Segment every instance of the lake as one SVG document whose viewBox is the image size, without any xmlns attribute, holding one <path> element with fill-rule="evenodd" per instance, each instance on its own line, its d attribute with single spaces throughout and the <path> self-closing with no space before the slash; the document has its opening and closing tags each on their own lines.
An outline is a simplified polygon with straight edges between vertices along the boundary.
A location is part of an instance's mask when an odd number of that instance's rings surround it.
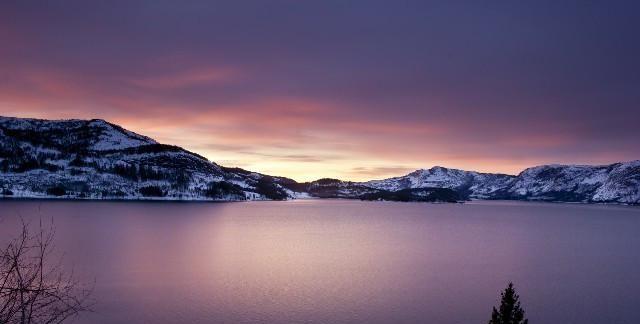
<svg viewBox="0 0 640 324">
<path fill-rule="evenodd" d="M 486 323 L 490 318 L 491 308 L 498 303 L 499 293 L 510 280 L 514 282 L 531 323 L 640 323 L 640 207 L 488 201 L 459 204 L 437 204 L 351 201 L 341 200 L 298 200 L 281 202 L 208 203 L 31 201 L 0 201 L 0 234 L 3 240 L 16 234 L 18 215 L 31 219 L 53 220 L 56 230 L 56 250 L 64 252 L 63 265 L 85 281 L 94 282 L 95 313 L 81 315 L 74 323 Z"/>
</svg>

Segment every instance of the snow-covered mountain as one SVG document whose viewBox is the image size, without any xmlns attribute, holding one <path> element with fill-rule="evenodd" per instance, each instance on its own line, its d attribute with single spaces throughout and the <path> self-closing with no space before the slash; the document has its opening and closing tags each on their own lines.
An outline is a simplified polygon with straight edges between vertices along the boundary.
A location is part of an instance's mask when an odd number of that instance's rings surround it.
<svg viewBox="0 0 640 324">
<path fill-rule="evenodd" d="M 374 180 L 363 183 L 364 186 L 383 190 L 394 191 L 406 189 L 425 188 L 446 188 L 454 190 L 464 196 L 479 199 L 486 198 L 490 198 L 507 189 L 514 180 L 514 176 L 502 174 L 497 174 L 481 173 L 456 169 L 450 169 L 437 166 L 430 169 L 425 169 L 417 170 L 405 176 L 397 177 L 381 180 Z"/>
<path fill-rule="evenodd" d="M 575 165 L 547 165 L 528 168 L 516 176 L 501 174 L 482 173 L 439 167 L 423 170 L 418 170 L 404 176 L 380 180 L 367 181 L 361 184 L 368 187 L 391 191 L 420 188 L 447 188 L 455 190 L 462 198 L 483 199 L 506 199 L 574 202 L 594 202 L 640 204 L 640 160 L 601 166 Z"/>
<path fill-rule="evenodd" d="M 608 202 L 640 204 L 640 160 L 635 161 L 599 166 L 577 165 L 546 165 L 526 169 L 518 175 L 508 189 L 508 195 L 513 199 L 542 200 L 586 202 Z"/>
<path fill-rule="evenodd" d="M 15 197 L 49 197 L 107 199 L 225 200 L 266 199 L 284 199 L 301 195 L 279 185 L 278 181 L 294 181 L 286 178 L 272 177 L 239 169 L 224 168 L 196 154 L 175 146 L 159 144 L 155 140 L 129 131 L 103 120 L 64 120 L 56 121 L 0 117 L 0 195 Z"/>
<path fill-rule="evenodd" d="M 103 120 L 47 120 L 0 117 L 0 197 L 106 199 L 216 200 L 275 200 L 305 197 L 411 201 L 455 201 L 469 199 L 509 199 L 577 202 L 599 202 L 640 204 L 640 160 L 603 166 L 546 165 L 530 168 L 517 175 L 483 173 L 438 167 L 418 170 L 404 176 L 364 182 L 353 182 L 329 179 L 300 183 L 288 178 L 265 175 L 237 168 L 225 168 L 199 155 L 176 146 L 166 145 Z"/>
</svg>

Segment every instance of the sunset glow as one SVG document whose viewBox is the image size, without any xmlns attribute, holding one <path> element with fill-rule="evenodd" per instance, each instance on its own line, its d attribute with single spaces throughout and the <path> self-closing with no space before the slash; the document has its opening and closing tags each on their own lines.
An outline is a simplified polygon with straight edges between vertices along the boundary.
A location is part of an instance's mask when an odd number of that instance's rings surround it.
<svg viewBox="0 0 640 324">
<path fill-rule="evenodd" d="M 586 4 L 576 8 L 554 3 L 543 25 L 537 19 L 543 6 L 532 8 L 524 4 L 475 4 L 473 14 L 454 5 L 437 5 L 413 2 L 391 9 L 374 1 L 365 7 L 339 2 L 255 2 L 252 7 L 233 4 L 132 2 L 127 1 L 102 4 L 30 4 L 18 2 L 0 4 L 0 115 L 53 119 L 76 118 L 102 118 L 167 144 L 179 145 L 222 165 L 309 181 L 324 177 L 359 180 L 389 177 L 436 165 L 472 170 L 516 174 L 526 167 L 548 163 L 607 163 L 637 159 L 640 152 L 639 44 L 637 43 L 637 18 L 629 11 L 611 4 L 599 21 L 589 19 L 602 8 Z M 503 30 L 505 22 L 518 21 L 516 28 Z"/>
</svg>

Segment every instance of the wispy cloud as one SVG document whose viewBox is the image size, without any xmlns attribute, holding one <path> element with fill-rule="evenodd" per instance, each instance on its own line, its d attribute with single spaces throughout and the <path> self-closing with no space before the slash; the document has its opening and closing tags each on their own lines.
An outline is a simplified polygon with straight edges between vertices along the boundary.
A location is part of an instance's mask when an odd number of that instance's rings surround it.
<svg viewBox="0 0 640 324">
<path fill-rule="evenodd" d="M 173 73 L 168 73 L 130 80 L 130 83 L 138 87 L 154 89 L 173 89 L 212 85 L 231 82 L 235 80 L 239 77 L 240 73 L 236 70 L 228 68 L 219 68 L 201 67 L 199 68 L 193 68 L 187 71 L 180 71 Z"/>
<path fill-rule="evenodd" d="M 358 176 L 359 177 L 365 176 L 368 179 L 374 179 L 391 177 L 404 175 L 416 170 L 418 167 L 396 166 L 381 166 L 377 167 L 355 167 L 350 170 L 350 173 Z"/>
<path fill-rule="evenodd" d="M 458 6 L 435 6 L 419 1 L 409 6 L 378 5 L 336 7 L 334 1 L 302 2 L 297 6 L 273 4 L 267 20 L 262 6 L 243 6 L 234 2 L 190 5 L 132 0 L 106 6 L 94 2 L 50 3 L 45 12 L 35 4 L 0 1 L 0 114 L 44 118 L 105 118 L 163 142 L 185 147 L 223 164 L 304 180 L 327 176 L 357 180 L 404 174 L 412 169 L 436 165 L 493 172 L 517 173 L 526 166 L 552 162 L 606 163 L 640 158 L 637 78 L 638 58 L 634 10 L 624 6 L 594 5 L 580 9 L 558 6 L 560 20 L 548 20 L 524 1 L 514 5 L 516 28 L 505 28 L 505 12 L 488 6 L 475 9 L 482 14 L 461 17 Z M 603 22 L 590 27 L 589 39 L 576 39 L 574 26 L 586 23 L 603 8 L 609 13 Z M 381 25 L 380 14 L 388 18 Z M 146 10 L 130 10 L 133 5 Z"/>
</svg>

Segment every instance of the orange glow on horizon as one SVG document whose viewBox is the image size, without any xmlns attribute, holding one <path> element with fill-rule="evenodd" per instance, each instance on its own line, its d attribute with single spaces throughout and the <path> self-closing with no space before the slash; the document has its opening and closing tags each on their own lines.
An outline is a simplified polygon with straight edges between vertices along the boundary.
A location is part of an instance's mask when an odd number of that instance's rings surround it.
<svg viewBox="0 0 640 324">
<path fill-rule="evenodd" d="M 219 118 L 213 113 L 198 116 L 188 115 L 177 117 L 142 119 L 131 117 L 116 117 L 108 120 L 140 134 L 151 137 L 165 144 L 177 145 L 206 157 L 210 160 L 224 166 L 241 168 L 270 175 L 289 177 L 297 181 L 310 181 L 322 178 L 337 178 L 342 180 L 363 181 L 401 176 L 418 169 L 424 169 L 437 166 L 482 172 L 516 174 L 529 167 L 558 161 L 540 161 L 525 158 L 507 159 L 496 159 L 477 157 L 470 155 L 442 154 L 438 155 L 421 150 L 422 143 L 405 142 L 405 147 L 399 148 L 391 142 L 388 146 L 378 142 L 379 146 L 372 145 L 360 132 L 367 133 L 367 129 L 375 129 L 395 135 L 402 128 L 389 125 L 380 128 L 376 125 L 358 125 L 356 133 L 344 132 L 344 125 L 334 127 L 319 127 L 310 119 L 290 118 L 289 123 L 300 122 L 303 127 L 288 131 L 279 128 L 287 124 L 287 118 L 269 120 L 259 119 L 260 125 L 245 125 L 240 128 L 236 126 L 242 122 L 243 115 L 224 114 Z M 46 113 L 31 111 L 27 114 L 16 113 L 27 109 L 11 109 L 12 105 L 3 104 L 2 108 L 10 114 L 18 117 L 58 119 L 63 118 L 102 118 L 97 114 L 75 115 L 71 113 L 54 115 Z M 556 145 L 553 141 L 543 138 L 538 145 Z M 412 128 L 407 134 L 415 137 L 417 131 Z M 282 101 L 275 105 L 282 111 Z M 559 142 L 571 142 L 568 137 Z M 521 140 L 515 139 L 509 141 L 517 143 Z M 605 156 L 602 163 L 608 163 Z"/>
<path fill-rule="evenodd" d="M 103 119 L 164 143 L 181 146 L 220 164 L 304 181 L 327 177 L 358 181 L 404 175 L 416 169 L 439 166 L 484 172 L 516 174 L 528 167 L 544 164 L 605 164 L 640 159 L 637 75 L 638 66 L 634 12 L 626 6 L 592 5 L 577 11 L 565 6 L 566 13 L 547 17 L 547 12 L 527 3 L 497 9 L 480 5 L 475 15 L 457 5 L 433 5 L 426 1 L 403 5 L 344 6 L 322 1 L 271 4 L 267 16 L 262 5 L 157 2 L 105 6 L 91 1 L 48 3 L 45 11 L 36 3 L 20 1 L 0 1 L 0 116 L 53 119 Z M 605 8 L 607 14 L 595 21 L 592 16 Z M 582 27 L 589 37 L 575 37 Z"/>
</svg>

